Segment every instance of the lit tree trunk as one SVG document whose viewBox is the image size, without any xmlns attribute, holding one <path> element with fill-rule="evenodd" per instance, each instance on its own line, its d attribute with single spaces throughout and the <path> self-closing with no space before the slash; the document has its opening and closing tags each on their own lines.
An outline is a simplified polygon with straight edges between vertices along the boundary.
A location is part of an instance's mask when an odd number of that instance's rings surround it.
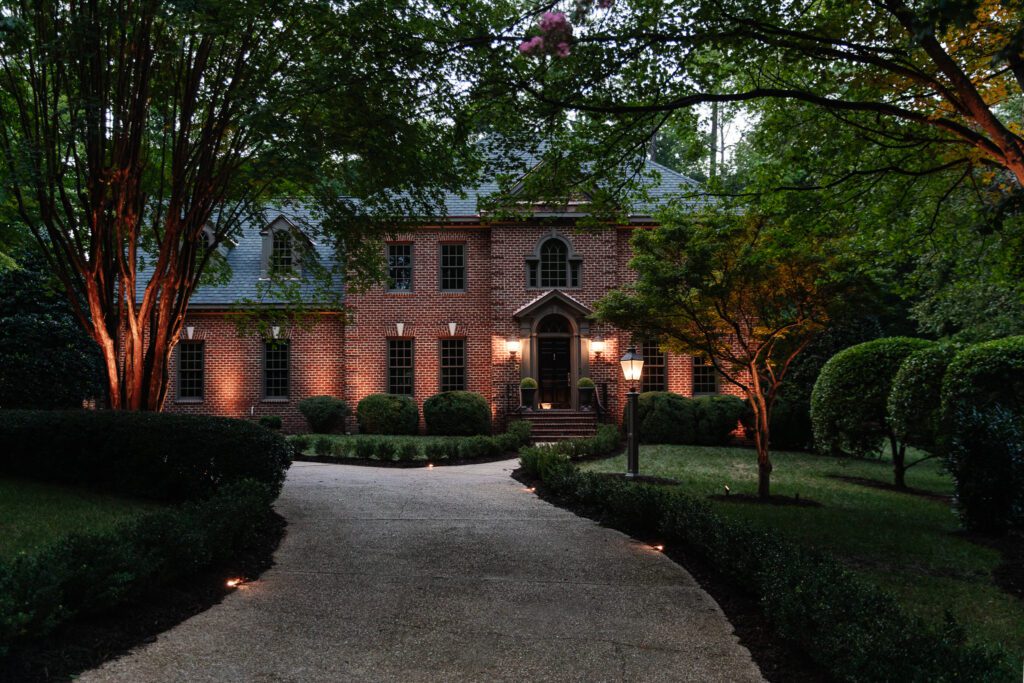
<svg viewBox="0 0 1024 683">
<path fill-rule="evenodd" d="M 773 467 L 769 455 L 769 438 L 770 434 L 769 421 L 770 397 L 765 396 L 756 365 L 752 365 L 748 368 L 751 378 L 747 394 L 755 418 L 755 444 L 758 460 L 758 497 L 766 501 L 770 496 L 770 478 Z"/>
</svg>

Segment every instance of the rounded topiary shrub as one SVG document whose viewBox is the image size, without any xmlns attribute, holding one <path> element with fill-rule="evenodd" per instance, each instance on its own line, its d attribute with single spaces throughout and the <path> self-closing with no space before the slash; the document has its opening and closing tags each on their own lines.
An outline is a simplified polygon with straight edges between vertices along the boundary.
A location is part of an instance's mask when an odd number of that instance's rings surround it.
<svg viewBox="0 0 1024 683">
<path fill-rule="evenodd" d="M 849 454 L 859 456 L 878 455 L 889 432 L 887 417 L 887 405 L 893 379 L 905 359 L 913 353 L 931 346 L 932 342 L 916 338 L 894 337 L 874 340 L 847 348 L 834 356 L 823 366 L 813 389 L 811 401 L 811 416 L 815 445 L 823 453 L 834 455 Z"/>
<path fill-rule="evenodd" d="M 428 434 L 452 436 L 468 436 L 489 434 L 491 429 L 491 409 L 485 397 L 477 393 L 466 391 L 450 391 L 440 393 L 427 399 L 423 406 L 423 415 Z"/>
<path fill-rule="evenodd" d="M 949 470 L 954 478 L 958 510 L 965 525 L 972 530 L 1000 533 L 1010 528 L 1024 528 L 1024 335 L 971 346 L 958 353 L 949 365 L 942 386 L 940 432 Z"/>
<path fill-rule="evenodd" d="M 738 397 L 725 395 L 700 396 L 693 400 L 695 432 L 696 443 L 703 445 L 724 445 L 729 442 L 732 433 L 736 428 L 749 409 L 746 403 Z"/>
<path fill-rule="evenodd" d="M 638 397 L 638 428 L 640 440 L 645 443 L 693 444 L 695 425 L 693 402 L 689 399 L 671 392 L 643 392 Z M 623 425 L 627 424 L 624 418 Z"/>
<path fill-rule="evenodd" d="M 360 432 L 370 434 L 414 434 L 418 433 L 419 413 L 416 403 L 411 397 L 388 394 L 372 394 L 362 399 L 357 406 L 357 416 Z"/>
<path fill-rule="evenodd" d="M 343 431 L 345 418 L 349 415 L 349 407 L 345 401 L 331 396 L 322 395 L 307 398 L 300 401 L 297 406 L 299 411 L 306 419 L 311 431 L 315 433 L 332 433 L 338 431 Z"/>
<path fill-rule="evenodd" d="M 942 384 L 947 367 L 957 353 L 957 348 L 951 345 L 937 345 L 911 353 L 902 363 L 893 380 L 887 404 L 889 423 L 896 437 L 904 443 L 937 454 Z"/>
</svg>

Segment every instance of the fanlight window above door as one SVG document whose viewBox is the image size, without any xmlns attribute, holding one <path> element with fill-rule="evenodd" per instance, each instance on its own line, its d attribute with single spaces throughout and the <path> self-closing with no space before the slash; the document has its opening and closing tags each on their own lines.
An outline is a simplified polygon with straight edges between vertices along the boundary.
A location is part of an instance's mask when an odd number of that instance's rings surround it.
<svg viewBox="0 0 1024 683">
<path fill-rule="evenodd" d="M 571 334 L 571 327 L 568 320 L 564 316 L 557 314 L 550 314 L 545 317 L 538 323 L 537 330 L 538 334 Z"/>
</svg>

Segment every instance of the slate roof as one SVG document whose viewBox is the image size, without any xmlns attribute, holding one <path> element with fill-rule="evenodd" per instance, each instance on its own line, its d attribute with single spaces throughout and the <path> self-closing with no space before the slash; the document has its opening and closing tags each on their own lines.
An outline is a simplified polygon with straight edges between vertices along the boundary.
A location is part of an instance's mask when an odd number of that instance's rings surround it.
<svg viewBox="0 0 1024 683">
<path fill-rule="evenodd" d="M 316 220 L 307 207 L 288 206 L 284 207 L 269 207 L 264 211 L 262 224 L 245 224 L 233 244 L 225 247 L 225 257 L 231 269 L 230 281 L 221 285 L 206 285 L 198 287 L 190 301 L 191 307 L 214 308 L 240 304 L 247 300 L 269 305 L 286 303 L 279 297 L 269 296 L 267 291 L 261 291 L 259 286 L 262 266 L 262 229 L 282 216 L 299 226 L 316 224 Z M 630 219 L 639 222 L 649 221 L 652 214 L 669 200 L 700 189 L 696 181 L 652 161 L 646 159 L 644 172 L 655 172 L 658 180 L 646 189 L 650 201 L 640 202 L 631 207 Z M 453 222 L 477 221 L 480 217 L 479 202 L 499 190 L 497 180 L 486 180 L 475 187 L 467 188 L 463 194 L 447 193 L 444 202 L 446 218 Z M 315 252 L 325 266 L 333 265 L 334 259 L 333 249 L 326 242 L 311 235 Z M 143 269 L 138 280 L 137 296 L 141 296 L 149 274 Z M 576 216 L 580 213 L 566 214 L 537 212 L 537 217 Z M 304 283 L 302 293 L 311 299 L 314 293 L 311 285 Z M 706 201 L 699 198 L 686 198 L 687 204 L 695 207 Z M 343 295 L 343 284 L 339 282 L 337 293 Z"/>
</svg>

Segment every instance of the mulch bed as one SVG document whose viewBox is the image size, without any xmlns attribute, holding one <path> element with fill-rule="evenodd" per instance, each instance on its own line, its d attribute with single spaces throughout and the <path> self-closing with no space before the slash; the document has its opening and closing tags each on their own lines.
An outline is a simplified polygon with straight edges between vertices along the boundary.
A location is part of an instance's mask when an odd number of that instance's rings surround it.
<svg viewBox="0 0 1024 683">
<path fill-rule="evenodd" d="M 689 572 L 701 586 L 717 602 L 732 624 L 740 643 L 750 651 L 753 659 L 766 679 L 772 682 L 823 683 L 833 679 L 805 654 L 777 636 L 768 621 L 760 610 L 756 598 L 729 582 L 699 557 L 683 548 L 669 547 L 663 553 Z M 513 478 L 527 486 L 537 487 L 537 495 L 548 502 L 573 512 L 579 516 L 602 522 L 600 510 L 584 507 L 545 491 L 537 482 L 525 477 L 519 468 L 512 473 Z M 646 544 L 657 543 L 659 539 L 632 537 Z"/>
<path fill-rule="evenodd" d="M 515 451 L 494 456 L 466 459 L 434 461 L 418 460 L 407 461 L 397 460 L 383 461 L 373 458 L 365 458 L 326 456 L 311 456 L 305 455 L 293 457 L 293 461 L 326 464 L 341 464 L 371 467 L 394 468 L 425 468 L 430 464 L 436 467 L 485 463 L 513 459 L 519 456 Z"/>
<path fill-rule="evenodd" d="M 273 555 L 285 533 L 286 521 L 275 513 L 259 544 L 248 552 L 233 559 L 230 564 L 212 569 L 173 585 L 160 587 L 137 599 L 104 613 L 79 619 L 64 625 L 45 639 L 24 644 L 0 660 L 0 681 L 15 681 L 28 683 L 71 680 L 78 674 L 124 654 L 135 647 L 155 641 L 157 635 L 218 603 L 232 590 L 225 585 L 229 577 L 243 577 L 247 580 L 255 579 L 273 564 Z"/>
<path fill-rule="evenodd" d="M 738 493 L 734 494 L 719 494 L 709 495 L 708 498 L 720 501 L 749 504 L 780 506 L 812 507 L 817 508 L 824 507 L 821 503 L 813 500 L 797 496 L 793 497 L 788 496 L 772 495 L 765 499 L 753 494 Z"/>
<path fill-rule="evenodd" d="M 627 477 L 625 473 L 594 473 L 601 477 L 624 480 L 633 482 L 654 484 L 663 485 L 680 485 L 679 481 L 668 478 L 645 475 L 638 475 L 634 477 Z"/>
<path fill-rule="evenodd" d="M 950 496 L 920 489 L 906 488 L 900 488 L 889 482 L 880 481 L 868 478 L 832 474 L 834 475 L 827 475 L 831 478 L 866 487 L 906 494 L 934 500 L 946 503 L 950 503 L 953 498 Z"/>
</svg>

